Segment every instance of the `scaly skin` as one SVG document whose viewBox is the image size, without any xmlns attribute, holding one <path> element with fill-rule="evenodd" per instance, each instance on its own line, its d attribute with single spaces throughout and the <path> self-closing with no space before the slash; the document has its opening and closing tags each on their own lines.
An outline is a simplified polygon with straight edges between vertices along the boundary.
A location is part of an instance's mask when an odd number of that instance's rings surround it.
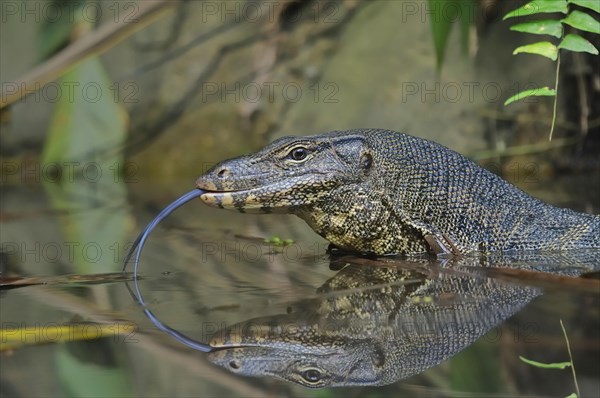
<svg viewBox="0 0 600 398">
<path fill-rule="evenodd" d="M 490 258 L 466 257 L 452 263 L 452 268 L 426 274 L 431 264 L 422 261 L 423 271 L 405 270 L 399 267 L 419 268 L 416 262 L 398 261 L 378 265 L 354 264 L 347 266 L 317 290 L 317 296 L 288 305 L 286 313 L 249 319 L 220 330 L 212 336 L 209 344 L 217 349 L 207 355 L 210 361 L 237 374 L 248 376 L 269 376 L 311 387 L 324 387 L 389 384 L 416 374 L 449 358 L 470 345 L 491 329 L 518 311 L 542 292 L 539 288 L 512 284 L 486 277 L 485 271 L 514 266 L 531 271 L 548 271 L 563 276 L 573 276 L 598 269 L 598 251 L 580 251 L 571 256 L 550 253 L 542 255 L 510 256 L 505 255 Z"/>
<path fill-rule="evenodd" d="M 600 248 L 600 217 L 555 207 L 534 198 L 452 150 L 430 141 L 391 131 L 375 129 L 332 132 L 309 137 L 285 137 L 277 140 L 256 153 L 221 162 L 196 181 L 197 187 L 207 191 L 200 198 L 208 205 L 242 212 L 283 213 L 295 214 L 304 220 L 319 234 L 339 248 L 351 251 L 376 254 L 443 252 L 455 253 L 513 251 L 560 251 L 574 249 Z"/>
</svg>

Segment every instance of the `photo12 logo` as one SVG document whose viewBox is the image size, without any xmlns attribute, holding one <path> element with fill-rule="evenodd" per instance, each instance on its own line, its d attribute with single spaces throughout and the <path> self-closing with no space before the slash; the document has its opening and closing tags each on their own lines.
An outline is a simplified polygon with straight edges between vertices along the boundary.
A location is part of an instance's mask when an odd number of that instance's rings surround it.
<svg viewBox="0 0 600 398">
<path fill-rule="evenodd" d="M 479 102 L 496 103 L 505 99 L 521 91 L 528 89 L 534 89 L 540 86 L 535 83 L 531 82 L 524 84 L 516 82 L 509 87 L 503 87 L 500 83 L 492 81 L 487 82 L 469 81 L 456 82 L 422 81 L 418 82 L 414 81 L 401 82 L 400 90 L 401 102 L 404 103 L 415 101 L 423 103 L 452 103 L 463 102 L 474 103 Z M 530 97 L 524 100 L 526 102 L 535 102 L 540 101 L 538 97 Z"/>
<path fill-rule="evenodd" d="M 210 22 L 231 23 L 260 23 L 277 22 L 284 13 L 289 23 L 305 20 L 315 23 L 328 23 L 335 24 L 341 21 L 341 14 L 340 4 L 335 1 L 326 1 L 322 0 L 314 2 L 278 1 L 257 1 L 228 0 L 224 1 L 203 1 L 200 3 L 202 16 L 200 20 L 204 23 Z M 289 11 L 293 8 L 293 12 Z"/>
<path fill-rule="evenodd" d="M 3 242 L 0 247 L 3 253 L 16 258 L 18 262 L 22 263 L 37 264 L 42 265 L 60 263 L 67 263 L 72 264 L 78 261 L 88 264 L 108 263 L 121 264 L 121 260 L 132 244 L 124 245 L 119 242 L 106 242 L 102 243 L 93 241 L 84 242 L 78 241 L 50 242 L 20 242 L 14 241 L 12 242 Z"/>
<path fill-rule="evenodd" d="M 127 322 L 120 322 L 103 324 L 91 322 L 77 322 L 61 323 L 53 322 L 29 324 L 22 322 L 3 322 L 0 335 L 0 345 L 6 347 L 23 345 L 57 343 L 60 342 L 69 342 L 110 338 L 114 343 L 137 343 L 138 341 L 135 337 L 137 327 L 135 324 Z"/>
<path fill-rule="evenodd" d="M 91 1 L 32 1 L 28 0 L 22 1 L 8 1 L 2 0 L 0 3 L 0 19 L 2 23 L 7 23 L 13 21 L 17 21 L 21 23 L 68 23 L 85 22 L 96 23 L 102 19 L 116 23 L 138 23 L 139 5 L 137 1 L 103 1 L 99 2 Z"/>
<path fill-rule="evenodd" d="M 287 102 L 295 103 L 300 101 L 304 96 L 308 96 L 314 103 L 338 103 L 339 86 L 333 82 L 316 83 L 308 86 L 304 86 L 297 82 L 281 82 L 277 81 L 271 82 L 251 82 L 244 84 L 238 82 L 231 84 L 223 82 L 205 82 L 202 86 L 202 99 L 203 103 L 218 101 L 223 103 L 228 102 L 238 103 L 243 102 L 255 103 L 261 101 L 272 103 L 280 98 Z"/>
<path fill-rule="evenodd" d="M 92 161 L 84 162 L 75 161 L 55 162 L 42 163 L 33 161 L 30 162 L 26 161 L 21 162 L 13 161 L 0 161 L 1 177 L 2 184 L 11 183 L 74 183 L 79 182 L 96 183 L 109 180 L 115 183 L 135 183 L 139 182 L 137 175 L 140 167 L 135 162 L 115 162 L 107 164 Z"/>
<path fill-rule="evenodd" d="M 100 101 L 104 98 L 116 103 L 135 103 L 139 102 L 138 96 L 139 88 L 137 84 L 133 82 L 114 82 L 109 87 L 103 86 L 97 82 L 88 82 L 84 83 L 76 81 L 62 81 L 56 82 L 51 82 L 42 86 L 38 81 L 29 86 L 24 82 L 3 82 L 0 95 L 2 102 L 6 102 L 11 96 L 20 92 L 23 93 L 22 103 L 26 103 L 30 102 L 37 103 L 45 102 L 50 103 L 56 103 L 60 101 L 65 101 L 69 103 L 74 103 L 78 101 L 82 101 L 90 103 L 96 103 Z"/>
</svg>

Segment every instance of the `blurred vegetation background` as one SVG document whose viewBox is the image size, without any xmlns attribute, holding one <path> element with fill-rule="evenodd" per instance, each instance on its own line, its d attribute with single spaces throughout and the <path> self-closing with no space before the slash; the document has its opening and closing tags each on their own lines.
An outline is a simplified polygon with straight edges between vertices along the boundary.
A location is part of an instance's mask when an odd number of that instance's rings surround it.
<svg viewBox="0 0 600 398">
<path fill-rule="evenodd" d="M 548 85 L 554 78 L 555 63 L 534 55 L 512 55 L 513 49 L 538 39 L 509 29 L 513 22 L 501 18 L 526 1 L 473 0 L 401 1 L 338 0 L 215 1 L 185 0 L 3 0 L 0 4 L 0 160 L 2 164 L 2 247 L 0 267 L 3 274 L 30 275 L 86 274 L 119 271 L 125 244 L 161 206 L 192 187 L 194 179 L 216 161 L 256 150 L 276 137 L 363 127 L 387 128 L 434 140 L 472 158 L 535 195 L 553 203 L 594 212 L 600 204 L 600 56 L 570 52 L 562 58 L 557 126 L 553 141 L 548 141 L 552 111 L 551 98 L 533 98 L 505 107 L 503 101 L 524 89 Z M 225 226 L 238 233 L 261 238 L 275 234 L 317 244 L 319 238 L 300 220 L 227 216 L 202 206 L 189 206 L 186 218 L 175 214 L 169 230 L 153 236 L 155 245 L 146 248 L 145 272 L 162 276 L 165 268 L 176 277 L 149 280 L 163 311 L 187 331 L 195 331 L 202 320 L 240 321 L 237 311 L 250 317 L 272 309 L 273 302 L 250 289 L 237 295 L 222 294 L 233 286 L 268 286 L 279 292 L 282 286 L 294 286 L 294 293 L 309 295 L 330 275 L 325 263 L 288 267 L 277 261 L 258 261 L 250 265 L 229 261 L 198 264 L 204 242 L 239 243 L 229 235 L 218 239 Z M 364 394 L 365 389 L 308 392 L 296 386 L 236 378 L 217 371 L 195 353 L 168 346 L 156 336 L 139 333 L 140 345 L 121 346 L 105 340 L 87 345 L 81 342 L 20 350 L 2 365 L 3 395 L 43 395 L 58 391 L 58 395 L 189 395 L 209 385 L 214 395 L 233 391 L 241 396 L 288 395 L 326 397 Z M 445 391 L 518 391 L 538 387 L 500 346 L 478 345 L 466 350 L 463 355 L 401 385 L 368 391 L 373 396 L 402 393 L 425 396 L 440 393 L 421 386 L 433 383 Z M 103 321 L 117 309 L 123 309 L 144 327 L 144 318 L 121 284 L 36 293 L 3 295 L 2 320 L 21 325 L 82 320 Z M 65 247 L 66 242 L 76 248 L 102 248 L 104 256 L 94 257 L 94 251 L 62 251 L 55 262 L 18 253 L 24 248 Z M 515 340 L 505 336 L 502 347 L 514 347 Z M 582 34 L 598 48 L 598 36 Z M 563 381 L 543 379 L 549 389 Z M 212 311 L 220 306 L 234 311 Z"/>
<path fill-rule="evenodd" d="M 3 4 L 1 60 L 2 104 L 15 92 L 26 91 L 29 95 L 2 109 L 1 155 L 6 159 L 40 159 L 44 162 L 96 162 L 124 173 L 181 189 L 215 161 L 251 151 L 280 136 L 310 134 L 329 130 L 362 127 L 383 127 L 432 139 L 477 159 L 516 183 L 523 182 L 528 163 L 539 180 L 567 169 L 597 170 L 600 135 L 600 80 L 598 58 L 590 54 L 570 53 L 563 57 L 562 87 L 555 140 L 548 142 L 552 100 L 536 97 L 505 109 L 503 101 L 523 89 L 547 85 L 553 78 L 553 62 L 530 55 L 512 56 L 512 49 L 533 39 L 510 29 L 501 17 L 523 2 L 475 1 L 427 1 L 405 2 L 343 0 L 335 1 L 133 1 L 52 0 L 36 2 L 8 2 Z M 588 37 L 597 47 L 599 38 Z"/>
</svg>

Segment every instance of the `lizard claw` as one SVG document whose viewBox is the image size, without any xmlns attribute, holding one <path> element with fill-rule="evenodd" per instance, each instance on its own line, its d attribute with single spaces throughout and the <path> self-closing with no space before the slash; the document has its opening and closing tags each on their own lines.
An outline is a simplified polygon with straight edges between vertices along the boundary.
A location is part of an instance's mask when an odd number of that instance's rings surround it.
<svg viewBox="0 0 600 398">
<path fill-rule="evenodd" d="M 423 237 L 429 245 L 431 252 L 437 255 L 444 254 L 449 254 L 455 256 L 460 256 L 461 252 L 454 243 L 448 236 L 447 234 L 428 234 Z"/>
</svg>

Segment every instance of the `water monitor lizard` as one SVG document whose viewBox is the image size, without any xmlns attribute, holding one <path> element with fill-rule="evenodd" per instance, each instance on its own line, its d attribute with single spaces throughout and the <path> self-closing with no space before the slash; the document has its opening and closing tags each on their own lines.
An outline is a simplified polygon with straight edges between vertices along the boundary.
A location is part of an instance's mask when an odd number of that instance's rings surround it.
<svg viewBox="0 0 600 398">
<path fill-rule="evenodd" d="M 269 376 L 311 387 L 323 387 L 389 384 L 421 372 L 453 356 L 476 341 L 490 330 L 517 312 L 542 292 L 540 288 L 504 282 L 487 276 L 487 271 L 526 269 L 536 276 L 526 282 L 543 285 L 544 276 L 569 277 L 600 269 L 597 251 L 581 251 L 564 256 L 560 253 L 491 256 L 483 260 L 473 257 L 464 257 L 447 265 L 423 262 L 420 269 L 417 262 L 396 260 L 384 263 L 379 260 L 370 263 L 352 262 L 317 289 L 317 295 L 287 305 L 283 313 L 248 319 L 217 331 L 209 341 L 214 349 L 207 355 L 210 361 L 234 373 L 247 376 Z M 598 285 L 590 284 L 591 291 L 596 295 Z"/>
<path fill-rule="evenodd" d="M 196 186 L 204 191 L 200 198 L 208 205 L 242 212 L 289 213 L 299 216 L 319 234 L 339 248 L 361 253 L 388 254 L 429 252 L 458 254 L 478 251 L 485 252 L 535 250 L 552 251 L 589 248 L 600 248 L 600 216 L 555 207 L 536 199 L 456 152 L 436 143 L 401 133 L 379 129 L 358 129 L 301 137 L 285 137 L 275 141 L 256 153 L 218 163 L 196 181 Z"/>
</svg>

